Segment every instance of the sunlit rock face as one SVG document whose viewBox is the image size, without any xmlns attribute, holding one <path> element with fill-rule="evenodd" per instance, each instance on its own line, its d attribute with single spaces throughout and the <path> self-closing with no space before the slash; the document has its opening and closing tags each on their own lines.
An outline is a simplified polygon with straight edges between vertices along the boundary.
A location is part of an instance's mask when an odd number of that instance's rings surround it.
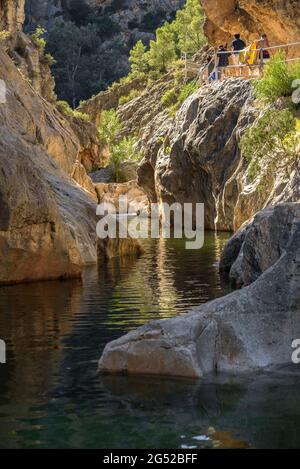
<svg viewBox="0 0 300 469">
<path fill-rule="evenodd" d="M 28 37 L 21 31 L 24 2 L 10 2 L 1 2 L 1 27 L 11 32 L 12 37 L 8 45 L 8 54 L 1 48 L 0 53 L 0 78 L 6 85 L 5 100 L 0 105 L 0 285 L 38 280 L 80 276 L 83 266 L 96 261 L 96 239 L 95 228 L 96 224 L 95 205 L 96 195 L 93 185 L 81 163 L 82 152 L 89 147 L 88 126 L 83 139 L 73 122 L 67 121 L 47 99 L 47 93 L 42 91 L 47 79 L 40 69 L 40 55 L 38 49 Z M 30 81 L 30 71 L 39 71 L 39 81 Z"/>
<path fill-rule="evenodd" d="M 248 161 L 241 155 L 240 143 L 241 137 L 252 124 L 258 113 L 250 80 L 232 79 L 202 87 L 189 97 L 173 119 L 169 119 L 163 114 L 151 119 L 143 131 L 143 138 L 139 141 L 144 150 L 144 156 L 138 168 L 138 182 L 152 201 L 170 203 L 205 203 L 205 225 L 207 229 L 228 230 L 236 230 L 263 208 L 283 202 L 300 202 L 299 184 L 299 169 L 292 169 L 288 175 L 285 170 L 279 170 L 269 175 L 267 185 L 262 192 L 259 188 L 262 171 L 258 173 L 254 181 L 248 178 Z"/>
<path fill-rule="evenodd" d="M 246 40 L 254 40 L 263 32 L 267 33 L 271 41 L 275 44 L 282 44 L 299 40 L 300 27 L 299 0 L 200 0 L 207 16 L 206 28 L 206 33 L 210 41 L 215 45 L 220 42 L 228 41 L 233 34 L 237 33 L 241 33 Z"/>
<path fill-rule="evenodd" d="M 24 8 L 25 0 L 0 0 L 0 30 L 6 30 L 12 33 L 16 32 L 21 30 L 23 25 L 24 19 Z"/>
</svg>

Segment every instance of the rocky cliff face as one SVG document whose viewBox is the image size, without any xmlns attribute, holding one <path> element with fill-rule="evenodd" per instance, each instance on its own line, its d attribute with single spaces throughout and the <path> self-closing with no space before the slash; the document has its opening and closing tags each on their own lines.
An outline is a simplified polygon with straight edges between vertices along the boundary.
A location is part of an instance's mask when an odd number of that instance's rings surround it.
<svg viewBox="0 0 300 469">
<path fill-rule="evenodd" d="M 7 47 L 7 53 L 0 49 L 0 79 L 4 81 L 6 88 L 6 101 L 0 104 L 0 231 L 0 284 L 5 284 L 36 280 L 80 276 L 82 268 L 86 264 L 96 262 L 96 238 L 95 231 L 96 217 L 95 213 L 97 196 L 93 185 L 84 168 L 88 154 L 90 158 L 95 158 L 97 153 L 96 129 L 92 125 L 70 119 L 69 121 L 58 112 L 54 105 L 45 99 L 46 95 L 30 77 L 30 66 L 39 56 L 33 43 L 20 30 L 19 22 L 22 18 L 21 2 L 2 2 L 1 17 L 2 24 L 9 28 L 12 35 Z M 14 11 L 7 7 L 15 7 Z M 42 78 L 40 83 L 45 84 Z"/>
<path fill-rule="evenodd" d="M 96 260 L 95 219 L 95 205 L 90 195 L 72 180 L 71 175 L 81 147 L 79 142 L 69 125 L 50 104 L 41 98 L 24 78 L 7 55 L 0 51 L 0 78 L 5 81 L 7 89 L 7 102 L 0 105 L 0 153 L 0 250 L 1 254 L 0 275 L 0 284 L 80 275 L 82 266 Z"/>
<path fill-rule="evenodd" d="M 283 174 L 270 175 L 268 185 L 263 192 L 258 190 L 259 174 L 256 181 L 249 182 L 247 176 L 248 163 L 242 158 L 239 145 L 242 134 L 252 123 L 257 112 L 255 105 L 250 82 L 231 79 L 201 88 L 186 101 L 174 119 L 169 119 L 152 105 L 151 109 L 156 110 L 156 117 L 147 124 L 143 130 L 140 144 L 144 147 L 145 156 L 138 169 L 138 180 L 152 201 L 191 203 L 201 202 L 205 204 L 205 224 L 207 229 L 236 230 L 260 210 L 268 205 L 285 201 L 294 202 L 299 201 L 299 171 L 295 171 L 291 176 Z"/>
<path fill-rule="evenodd" d="M 6 30 L 12 33 L 22 30 L 23 25 L 25 16 L 24 15 L 24 8 L 25 0 L 0 0 L 0 30 Z"/>
<path fill-rule="evenodd" d="M 220 42 L 227 41 L 236 33 L 239 32 L 248 40 L 255 40 L 259 34 L 263 32 L 267 33 L 271 41 L 275 44 L 282 44 L 290 42 L 299 41 L 300 24 L 299 9 L 299 0 L 200 0 L 207 16 L 206 29 L 207 36 L 212 44 L 216 45 Z"/>
</svg>

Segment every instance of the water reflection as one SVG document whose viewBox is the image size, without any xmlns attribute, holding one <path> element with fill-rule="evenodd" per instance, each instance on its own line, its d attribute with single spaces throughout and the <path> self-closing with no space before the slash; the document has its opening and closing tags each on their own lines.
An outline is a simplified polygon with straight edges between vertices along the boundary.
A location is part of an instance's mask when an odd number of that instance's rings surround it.
<svg viewBox="0 0 300 469">
<path fill-rule="evenodd" d="M 185 251 L 183 241 L 177 240 L 145 242 L 144 253 L 140 258 L 113 259 L 107 264 L 87 269 L 83 281 L 49 282 L 0 288 L 0 336 L 8 343 L 8 364 L 0 367 L 0 447 L 20 447 L 147 448 L 220 447 L 273 446 L 298 445 L 299 441 L 296 430 L 300 422 L 300 402 L 296 391 L 299 382 L 287 382 L 283 388 L 279 379 L 268 383 L 235 381 L 218 382 L 207 380 L 203 382 L 124 378 L 101 378 L 96 374 L 97 362 L 106 343 L 118 337 L 128 330 L 153 319 L 170 317 L 182 313 L 199 304 L 226 293 L 220 282 L 217 266 L 220 251 L 228 236 L 207 234 L 205 247 L 200 251 Z"/>
</svg>

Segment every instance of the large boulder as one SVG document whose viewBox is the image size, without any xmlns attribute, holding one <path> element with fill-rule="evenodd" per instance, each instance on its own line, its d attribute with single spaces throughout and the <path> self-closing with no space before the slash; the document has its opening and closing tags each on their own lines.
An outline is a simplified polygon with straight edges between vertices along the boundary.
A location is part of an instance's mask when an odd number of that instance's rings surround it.
<svg viewBox="0 0 300 469">
<path fill-rule="evenodd" d="M 292 341 L 299 336 L 300 328 L 300 213 L 298 204 L 288 204 L 278 209 L 268 211 L 255 221 L 257 230 L 264 230 L 268 243 L 272 242 L 274 222 L 266 219 L 274 217 L 278 219 L 279 225 L 284 215 L 289 222 L 284 236 L 275 236 L 274 251 L 281 245 L 281 252 L 272 258 L 272 264 L 268 267 L 267 262 L 261 266 L 262 274 L 247 287 L 204 305 L 188 314 L 164 321 L 156 321 L 146 325 L 107 345 L 99 362 L 99 369 L 101 373 L 150 374 L 198 378 L 213 371 L 232 372 L 247 372 L 260 369 L 268 369 L 285 364 L 291 363 Z M 268 258 L 268 248 L 263 253 Z M 235 254 L 239 249 L 235 246 Z"/>
<path fill-rule="evenodd" d="M 291 203 L 273 207 L 269 207 L 256 215 L 251 223 L 247 225 L 236 233 L 231 239 L 223 251 L 220 263 L 220 270 L 223 275 L 229 278 L 236 287 L 241 287 L 249 285 L 259 278 L 261 274 L 278 261 L 285 250 L 291 233 L 291 227 L 295 220 L 300 220 L 300 205 Z"/>
</svg>

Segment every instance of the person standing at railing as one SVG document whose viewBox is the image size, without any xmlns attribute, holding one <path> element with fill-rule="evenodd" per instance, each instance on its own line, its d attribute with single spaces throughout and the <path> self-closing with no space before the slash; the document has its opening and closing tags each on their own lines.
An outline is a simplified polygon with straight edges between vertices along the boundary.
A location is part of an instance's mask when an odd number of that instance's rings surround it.
<svg viewBox="0 0 300 469">
<path fill-rule="evenodd" d="M 265 34 L 262 34 L 257 44 L 258 49 L 260 49 L 260 57 L 263 61 L 271 59 L 270 58 L 270 53 L 268 49 L 270 46 L 269 40 L 267 36 L 267 34 L 263 33 Z"/>
<path fill-rule="evenodd" d="M 241 51 L 245 50 L 246 44 L 241 38 L 240 34 L 234 34 L 234 39 L 232 43 L 232 49 L 233 53 L 232 57 L 234 65 L 237 67 L 243 65 L 241 61 L 240 62 L 240 57 Z M 242 68 L 240 68 L 239 73 L 238 71 L 237 76 L 238 74 L 242 75 Z"/>
<path fill-rule="evenodd" d="M 229 56 L 232 54 L 226 50 L 228 49 L 223 45 L 220 45 L 218 49 L 217 55 L 218 59 L 218 68 L 220 69 L 221 73 L 221 79 L 223 70 L 225 72 L 225 76 L 227 75 L 226 70 L 226 69 L 229 65 Z"/>
</svg>

